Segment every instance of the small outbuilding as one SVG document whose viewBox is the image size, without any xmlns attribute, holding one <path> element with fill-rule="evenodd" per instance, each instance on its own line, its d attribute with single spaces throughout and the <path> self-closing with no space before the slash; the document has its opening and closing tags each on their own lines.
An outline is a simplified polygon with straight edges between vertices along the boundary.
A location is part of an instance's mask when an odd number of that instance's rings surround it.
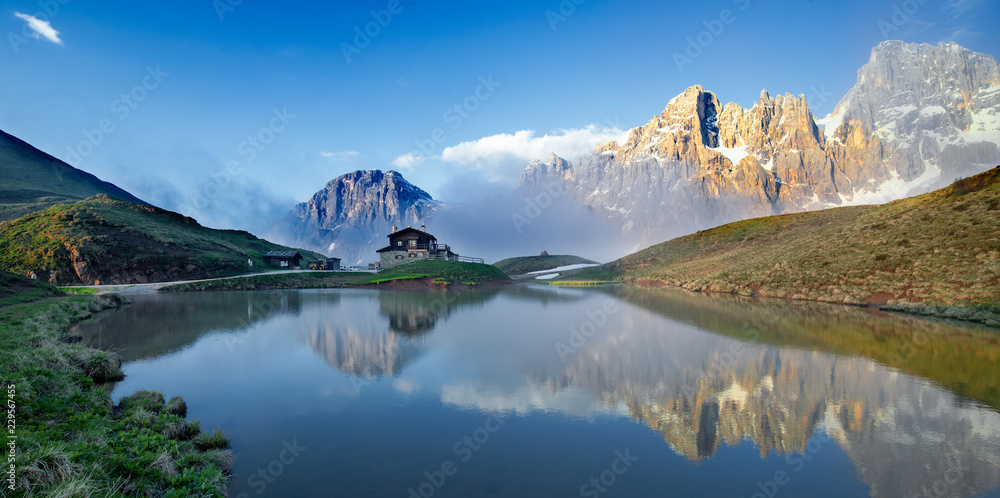
<svg viewBox="0 0 1000 498">
<path fill-rule="evenodd" d="M 290 251 L 272 251 L 264 254 L 264 260 L 270 265 L 282 268 L 298 268 L 300 264 L 302 257 L 298 252 Z"/>
<path fill-rule="evenodd" d="M 332 270 L 337 271 L 341 270 L 341 258 L 328 258 L 326 259 L 322 259 L 310 264 L 308 269 L 317 270 Z"/>
</svg>

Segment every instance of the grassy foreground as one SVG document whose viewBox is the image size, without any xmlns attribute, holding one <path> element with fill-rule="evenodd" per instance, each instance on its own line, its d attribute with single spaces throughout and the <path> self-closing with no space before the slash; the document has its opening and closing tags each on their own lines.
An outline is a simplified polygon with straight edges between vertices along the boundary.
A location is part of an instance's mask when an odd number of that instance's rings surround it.
<svg viewBox="0 0 1000 498">
<path fill-rule="evenodd" d="M 492 265 L 449 261 L 424 260 L 394 268 L 388 269 L 376 274 L 351 272 L 307 272 L 270 275 L 265 274 L 246 277 L 215 280 L 210 280 L 165 286 L 159 290 L 167 292 L 237 290 L 307 289 L 312 288 L 337 288 L 376 285 L 390 282 L 427 279 L 431 284 L 444 285 L 454 284 L 473 285 L 480 285 L 491 282 L 510 280 L 508 276 Z"/>
<path fill-rule="evenodd" d="M 234 459 L 227 436 L 217 430 L 211 433 L 202 432 L 197 421 L 185 421 L 187 406 L 179 396 L 166 401 L 161 393 L 142 391 L 121 399 L 116 407 L 103 383 L 122 379 L 121 360 L 116 354 L 85 348 L 64 335 L 68 326 L 101 310 L 121 306 L 122 300 L 116 296 L 73 296 L 0 307 L 0 377 L 8 411 L 7 426 L 14 425 L 14 448 L 14 475 L 4 472 L 4 496 L 224 496 L 228 480 L 227 474 Z"/>
<path fill-rule="evenodd" d="M 578 256 L 570 255 L 548 255 L 544 256 L 531 256 L 510 258 L 499 261 L 493 264 L 499 269 L 508 275 L 521 275 L 536 271 L 540 271 L 558 267 L 579 264 L 594 264 L 595 262 Z"/>
<path fill-rule="evenodd" d="M 642 282 L 657 282 L 690 290 L 856 304 L 891 305 L 901 310 L 983 321 L 994 320 L 1000 310 L 1000 166 L 930 193 L 877 206 L 859 206 L 745 220 L 665 242 L 599 267 L 582 271 L 573 280 L 608 280 Z"/>
</svg>

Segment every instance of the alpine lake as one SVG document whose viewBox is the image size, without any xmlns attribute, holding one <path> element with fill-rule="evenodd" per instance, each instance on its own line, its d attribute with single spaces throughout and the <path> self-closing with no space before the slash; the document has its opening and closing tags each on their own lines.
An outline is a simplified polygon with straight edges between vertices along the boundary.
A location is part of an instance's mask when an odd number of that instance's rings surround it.
<svg viewBox="0 0 1000 498">
<path fill-rule="evenodd" d="M 1000 330 L 829 304 L 698 295 L 683 291 L 619 285 L 585 288 L 517 284 L 495 288 L 415 291 L 367 289 L 139 294 L 123 309 L 104 313 L 74 327 L 89 345 L 117 352 L 125 359 L 126 379 L 113 386 L 114 399 L 143 388 L 183 397 L 203 429 L 221 428 L 232 437 L 235 462 L 229 496 L 490 497 L 833 496 L 1000 496 Z"/>
</svg>

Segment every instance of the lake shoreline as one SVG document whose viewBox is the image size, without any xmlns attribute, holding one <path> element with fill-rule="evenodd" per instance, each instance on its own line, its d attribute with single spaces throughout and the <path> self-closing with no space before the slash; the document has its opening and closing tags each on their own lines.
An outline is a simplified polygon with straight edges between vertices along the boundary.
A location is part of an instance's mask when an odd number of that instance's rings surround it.
<svg viewBox="0 0 1000 498">
<path fill-rule="evenodd" d="M 944 305 L 946 304 L 900 302 L 893 300 L 886 302 L 882 299 L 867 301 L 858 301 L 844 300 L 834 301 L 808 297 L 802 294 L 797 294 L 782 296 L 773 296 L 754 291 L 747 293 L 735 289 L 722 291 L 713 289 L 711 285 L 706 285 L 695 288 L 690 283 L 677 283 L 660 280 L 636 280 L 630 282 L 622 281 L 621 283 L 650 288 L 672 288 L 705 295 L 733 295 L 742 297 L 812 302 L 868 308 L 876 308 L 882 311 L 901 313 L 919 316 L 955 320 L 963 322 L 976 323 L 995 328 L 1000 328 L 1000 305 L 976 304 Z"/>
<path fill-rule="evenodd" d="M 118 496 L 140 494 L 161 494 L 169 490 L 208 496 L 225 496 L 229 472 L 235 457 L 229 447 L 229 438 L 222 432 L 202 433 L 197 421 L 185 421 L 187 405 L 179 396 L 166 401 L 161 392 L 143 391 L 121 398 L 116 406 L 105 383 L 123 380 L 122 359 L 117 354 L 82 346 L 79 336 L 67 334 L 70 327 L 103 311 L 120 309 L 130 303 L 116 294 L 99 295 L 55 297 L 1 307 L 0 340 L 3 344 L 0 367 L 4 372 L 3 387 L 8 396 L 8 406 L 16 421 L 13 476 L 7 489 L 36 494 L 64 493 L 71 489 L 93 495 Z"/>
</svg>

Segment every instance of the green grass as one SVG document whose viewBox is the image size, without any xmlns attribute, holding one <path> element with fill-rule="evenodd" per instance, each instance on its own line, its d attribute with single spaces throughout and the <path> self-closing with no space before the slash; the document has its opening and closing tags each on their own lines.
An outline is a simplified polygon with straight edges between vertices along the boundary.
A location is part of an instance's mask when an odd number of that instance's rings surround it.
<svg viewBox="0 0 1000 498">
<path fill-rule="evenodd" d="M 118 306 L 122 301 L 116 296 L 74 296 L 15 305 L 0 308 L 0 375 L 4 396 L 12 392 L 17 415 L 16 494 L 36 496 L 222 496 L 228 483 L 227 474 L 233 460 L 232 452 L 222 447 L 223 436 L 215 434 L 201 436 L 197 422 L 184 421 L 179 397 L 164 405 L 162 393 L 143 391 L 122 399 L 117 407 L 113 405 L 108 390 L 99 383 L 122 378 L 121 358 L 114 354 L 64 342 L 65 330 L 72 324 L 101 310 Z M 212 443 L 201 447 L 193 441 L 199 437 Z"/>
<path fill-rule="evenodd" d="M 269 251 L 291 250 L 241 231 L 209 229 L 201 226 L 194 220 L 172 212 L 149 206 L 139 205 L 103 196 L 96 196 L 77 203 L 54 206 L 12 221 L 0 223 L 0 269 L 24 275 L 35 272 L 39 278 L 59 285 L 78 284 L 105 284 L 209 278 L 241 274 L 247 272 L 247 259 L 253 260 L 255 268 L 267 268 L 262 256 Z M 301 251 L 304 264 L 320 258 L 319 254 Z"/>
<path fill-rule="evenodd" d="M 395 281 L 429 279 L 435 284 L 444 285 L 457 283 L 467 285 L 477 285 L 498 281 L 510 281 L 509 277 L 491 265 L 448 261 L 429 261 L 425 260 L 386 270 L 376 274 L 361 272 L 317 272 L 307 271 L 269 275 L 265 274 L 245 277 L 211 280 L 171 285 L 160 288 L 163 292 L 213 291 L 224 290 L 259 290 L 325 288 L 338 288 L 373 285 Z"/>
<path fill-rule="evenodd" d="M 568 255 L 549 255 L 547 256 L 532 256 L 508 258 L 494 263 L 496 267 L 508 275 L 522 275 L 527 273 L 576 264 L 592 264 L 596 262 L 578 256 Z"/>
<path fill-rule="evenodd" d="M 878 206 L 843 207 L 821 211 L 760 218 L 733 223 L 662 243 L 602 266 L 582 271 L 564 280 L 602 280 L 659 282 L 690 290 L 856 304 L 879 304 L 903 302 L 959 306 L 992 305 L 1000 301 L 1000 167 L 931 193 Z"/>
<path fill-rule="evenodd" d="M 93 288 L 75 287 L 63 287 L 59 289 L 68 294 L 76 295 L 97 294 L 99 291 Z"/>
<path fill-rule="evenodd" d="M 0 270 L 0 307 L 16 304 L 30 302 L 47 297 L 51 297 L 63 295 L 63 292 L 58 288 L 50 284 L 42 282 Z"/>
<path fill-rule="evenodd" d="M 509 280 L 508 276 L 493 265 L 452 261 L 430 260 L 424 260 L 384 270 L 376 274 L 367 274 L 356 280 L 351 281 L 350 285 L 361 285 L 411 279 L 431 278 L 440 283 L 460 283 L 468 285 L 477 285 L 493 281 L 504 281 Z"/>
<path fill-rule="evenodd" d="M 228 290 L 262 290 L 285 289 L 318 288 L 338 288 L 345 287 L 351 282 L 363 276 L 353 272 L 321 272 L 304 271 L 293 273 L 271 274 L 263 274 L 245 277 L 210 280 L 171 285 L 163 287 L 159 290 L 167 292 L 207 291 Z"/>
</svg>

